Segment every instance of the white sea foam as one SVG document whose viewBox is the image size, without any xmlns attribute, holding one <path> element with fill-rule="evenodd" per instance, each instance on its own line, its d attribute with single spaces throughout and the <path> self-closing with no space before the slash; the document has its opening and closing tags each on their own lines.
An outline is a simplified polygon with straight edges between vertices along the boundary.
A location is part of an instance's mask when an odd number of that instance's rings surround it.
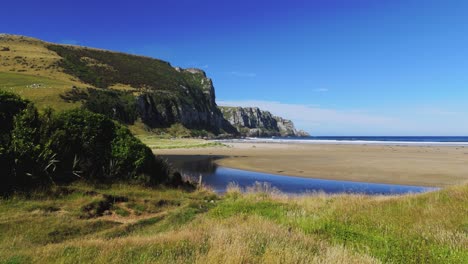
<svg viewBox="0 0 468 264">
<path fill-rule="evenodd" d="M 326 140 L 308 139 L 304 139 L 264 138 L 243 138 L 245 139 L 240 139 L 222 140 L 222 142 L 239 142 L 262 143 L 281 143 L 304 144 L 324 144 L 347 145 L 391 145 L 395 146 L 399 145 L 408 146 L 406 145 L 419 146 L 468 146 L 468 142 L 432 142 L 410 141 L 376 141 L 354 140 Z"/>
</svg>

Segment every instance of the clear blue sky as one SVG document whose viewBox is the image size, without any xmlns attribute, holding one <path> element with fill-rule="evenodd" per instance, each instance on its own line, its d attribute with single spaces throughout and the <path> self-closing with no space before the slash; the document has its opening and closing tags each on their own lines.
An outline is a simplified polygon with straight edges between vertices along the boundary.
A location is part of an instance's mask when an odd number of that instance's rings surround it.
<svg viewBox="0 0 468 264">
<path fill-rule="evenodd" d="M 5 1 L 1 3 L 0 32 L 32 36 L 49 41 L 89 46 L 151 56 L 169 61 L 174 66 L 203 68 L 214 81 L 218 104 L 260 106 L 280 115 L 293 119 L 298 127 L 306 129 L 314 135 L 468 135 L 468 1 L 438 0 L 384 0 L 236 1 L 81 1 Z"/>
</svg>

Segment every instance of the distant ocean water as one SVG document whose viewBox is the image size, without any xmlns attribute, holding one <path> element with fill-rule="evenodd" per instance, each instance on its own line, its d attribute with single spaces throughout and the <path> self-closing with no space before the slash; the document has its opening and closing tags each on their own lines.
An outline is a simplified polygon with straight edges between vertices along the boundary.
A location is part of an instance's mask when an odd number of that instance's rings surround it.
<svg viewBox="0 0 468 264">
<path fill-rule="evenodd" d="M 464 146 L 468 146 L 468 136 L 312 136 L 310 137 L 283 137 L 261 138 L 251 138 L 241 139 L 241 141 L 267 142 L 300 143 L 343 144 L 378 144 L 389 145 L 387 144 L 396 145 L 445 145 Z"/>
</svg>

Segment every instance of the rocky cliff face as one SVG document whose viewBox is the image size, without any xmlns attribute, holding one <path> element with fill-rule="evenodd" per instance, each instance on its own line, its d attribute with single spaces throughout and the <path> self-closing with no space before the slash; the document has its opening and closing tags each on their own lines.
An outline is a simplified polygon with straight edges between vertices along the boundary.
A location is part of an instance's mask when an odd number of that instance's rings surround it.
<svg viewBox="0 0 468 264">
<path fill-rule="evenodd" d="M 197 69 L 182 69 L 177 67 L 175 70 L 185 74 L 189 74 L 188 78 L 192 82 L 188 82 L 191 86 L 180 85 L 179 88 L 183 93 L 179 96 L 159 91 L 148 91 L 142 94 L 137 97 L 137 104 L 138 110 L 143 122 L 151 127 L 166 127 L 176 123 L 180 123 L 188 128 L 197 129 L 205 129 L 217 133 L 224 131 L 234 134 L 235 130 L 224 119 L 222 114 L 215 102 L 215 93 L 212 80 L 206 77 L 205 71 Z"/>
<path fill-rule="evenodd" d="M 219 107 L 224 117 L 231 125 L 237 129 L 242 136 L 255 137 L 287 136 L 308 136 L 306 132 L 296 130 L 292 121 L 280 117 L 274 116 L 268 111 L 263 111 L 256 107 L 249 107 L 245 108 L 239 107 Z"/>
</svg>

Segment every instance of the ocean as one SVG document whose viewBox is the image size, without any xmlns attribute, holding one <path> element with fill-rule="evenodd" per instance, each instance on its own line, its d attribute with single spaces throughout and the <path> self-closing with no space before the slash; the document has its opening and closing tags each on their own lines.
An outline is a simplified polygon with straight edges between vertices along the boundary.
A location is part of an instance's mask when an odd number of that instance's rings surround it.
<svg viewBox="0 0 468 264">
<path fill-rule="evenodd" d="M 250 138 L 240 139 L 239 141 L 262 142 L 294 143 L 339 144 L 372 144 L 395 145 L 436 145 L 459 146 L 468 146 L 468 136 L 312 136 L 310 137 L 283 137 L 261 138 Z"/>
</svg>

